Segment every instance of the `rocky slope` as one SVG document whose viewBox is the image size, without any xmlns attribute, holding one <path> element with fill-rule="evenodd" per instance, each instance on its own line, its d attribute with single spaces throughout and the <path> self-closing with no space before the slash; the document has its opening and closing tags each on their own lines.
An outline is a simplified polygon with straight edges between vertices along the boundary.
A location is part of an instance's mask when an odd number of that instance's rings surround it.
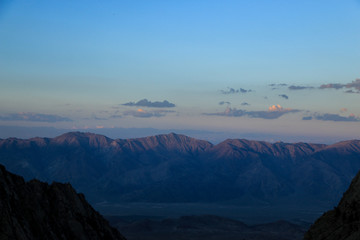
<svg viewBox="0 0 360 240">
<path fill-rule="evenodd" d="M 115 229 L 110 227 L 109 223 L 86 202 L 84 195 L 76 193 L 70 184 L 66 184 L 54 183 L 50 185 L 36 180 L 25 182 L 22 177 L 7 172 L 4 166 L 0 165 L 0 239 L 5 240 L 10 240 L 14 239 L 23 240 L 52 240 L 79 239 L 84 240 L 109 239 L 107 240 L 115 239 L 124 240 L 125 238 Z"/>
<path fill-rule="evenodd" d="M 332 210 L 325 213 L 314 223 L 306 234 L 304 238 L 306 240 L 355 240 L 360 239 L 360 171 L 353 180 L 348 190 L 344 194 L 340 202 L 337 207 Z"/>
<path fill-rule="evenodd" d="M 230 139 L 216 145 L 175 133 L 135 139 L 111 139 L 104 136 L 88 133 L 72 132 L 55 138 L 9 139 L 0 140 L 0 162 L 10 170 L 25 177 L 25 179 L 37 178 L 43 181 L 69 182 L 79 191 L 84 192 L 90 201 L 134 202 L 202 202 L 233 201 L 246 204 L 260 203 L 285 203 L 312 204 L 314 200 L 326 206 L 336 203 L 360 167 L 360 141 L 354 140 L 331 145 L 300 143 L 271 143 L 238 139 Z"/>
</svg>

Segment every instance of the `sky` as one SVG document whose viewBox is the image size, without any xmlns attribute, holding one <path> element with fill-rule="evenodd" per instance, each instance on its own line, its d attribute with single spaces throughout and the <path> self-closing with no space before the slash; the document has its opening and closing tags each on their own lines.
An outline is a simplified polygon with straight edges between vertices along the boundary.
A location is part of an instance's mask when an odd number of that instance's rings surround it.
<svg viewBox="0 0 360 240">
<path fill-rule="evenodd" d="M 172 130 L 202 131 L 206 133 L 221 133 L 221 137 L 253 138 L 270 141 L 290 141 L 333 142 L 360 137 L 360 1 L 356 0 L 306 0 L 302 1 L 282 0 L 246 0 L 242 1 L 184 0 L 122 1 L 77 0 L 71 1 L 47 0 L 0 0 L 0 123 L 1 129 L 13 129 L 0 137 L 21 136 L 24 128 L 43 129 L 51 128 L 80 131 L 97 131 L 113 129 L 157 129 L 161 132 Z"/>
</svg>

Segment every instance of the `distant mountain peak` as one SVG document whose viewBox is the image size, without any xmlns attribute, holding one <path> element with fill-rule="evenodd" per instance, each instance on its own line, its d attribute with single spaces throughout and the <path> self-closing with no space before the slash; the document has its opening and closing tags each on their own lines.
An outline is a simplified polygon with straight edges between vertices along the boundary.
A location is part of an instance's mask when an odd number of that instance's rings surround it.
<svg viewBox="0 0 360 240">
<path fill-rule="evenodd" d="M 61 135 L 57 137 L 53 138 L 53 142 L 59 144 L 66 144 L 70 145 L 79 146 L 90 145 L 98 147 L 107 145 L 108 143 L 112 141 L 112 139 L 105 137 L 107 136 L 86 132 L 70 132 Z"/>
<path fill-rule="evenodd" d="M 268 155 L 285 158 L 289 157 L 296 158 L 302 156 L 308 156 L 313 153 L 327 146 L 323 144 L 294 143 L 289 143 L 281 142 L 271 143 L 263 141 L 259 141 L 243 139 L 228 139 L 215 146 L 216 151 L 224 156 L 238 152 L 244 157 L 249 154 L 253 153 L 257 155 Z"/>
<path fill-rule="evenodd" d="M 81 138 L 98 137 L 105 137 L 105 136 L 98 134 L 87 132 L 76 131 L 72 132 L 68 132 L 61 135 L 57 137 L 54 138 L 72 138 L 76 137 Z"/>
<path fill-rule="evenodd" d="M 168 133 L 170 134 L 165 134 L 150 136 L 143 138 L 139 138 L 131 139 L 127 140 L 127 144 L 130 145 L 133 150 L 140 149 L 146 150 L 151 149 L 155 150 L 155 149 L 159 150 L 162 149 L 184 151 L 194 151 L 203 150 L 211 147 L 213 145 L 209 142 L 204 140 L 200 140 L 183 135 L 174 133 Z"/>
<path fill-rule="evenodd" d="M 327 148 L 343 148 L 352 149 L 356 151 L 359 151 L 360 149 L 360 140 L 357 140 L 356 139 L 352 140 L 342 141 L 328 146 Z"/>
</svg>

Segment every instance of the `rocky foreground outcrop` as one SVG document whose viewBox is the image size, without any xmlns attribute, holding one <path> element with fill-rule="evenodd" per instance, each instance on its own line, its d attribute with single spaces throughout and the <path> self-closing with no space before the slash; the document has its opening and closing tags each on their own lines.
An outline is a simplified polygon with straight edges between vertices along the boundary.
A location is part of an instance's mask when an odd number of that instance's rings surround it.
<svg viewBox="0 0 360 240">
<path fill-rule="evenodd" d="M 342 198 L 337 207 L 332 210 L 325 213 L 313 224 L 309 230 L 305 235 L 304 240 L 356 240 L 360 239 L 360 171 L 353 180 L 348 190 L 344 194 Z"/>
<path fill-rule="evenodd" d="M 83 194 L 77 194 L 70 184 L 51 183 L 51 185 L 35 180 L 27 182 L 21 177 L 7 172 L 4 166 L 0 165 L 0 240 L 12 239 L 23 240 L 54 240 L 77 239 L 82 240 L 109 239 L 125 239 L 116 229 L 112 228 L 106 220 L 87 203 Z"/>
</svg>

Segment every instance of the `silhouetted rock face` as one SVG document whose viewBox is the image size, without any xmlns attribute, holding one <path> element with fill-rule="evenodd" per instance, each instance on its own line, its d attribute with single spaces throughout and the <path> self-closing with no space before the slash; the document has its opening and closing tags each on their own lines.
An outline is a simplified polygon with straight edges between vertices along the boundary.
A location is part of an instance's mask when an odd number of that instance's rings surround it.
<svg viewBox="0 0 360 240">
<path fill-rule="evenodd" d="M 0 164 L 0 239 L 5 240 L 9 239 L 28 240 L 53 240 L 78 239 L 82 240 L 89 239 L 126 239 L 115 229 L 110 227 L 109 223 L 86 202 L 84 195 L 76 193 L 70 184 L 66 184 L 54 183 L 50 185 L 34 180 L 27 182 L 21 177 L 10 173 Z"/>
<path fill-rule="evenodd" d="M 337 207 L 332 210 L 325 213 L 313 224 L 309 230 L 305 235 L 304 239 L 307 240 L 356 240 L 360 239 L 360 171 L 353 180 L 348 190 L 344 194 L 340 202 Z"/>
</svg>

